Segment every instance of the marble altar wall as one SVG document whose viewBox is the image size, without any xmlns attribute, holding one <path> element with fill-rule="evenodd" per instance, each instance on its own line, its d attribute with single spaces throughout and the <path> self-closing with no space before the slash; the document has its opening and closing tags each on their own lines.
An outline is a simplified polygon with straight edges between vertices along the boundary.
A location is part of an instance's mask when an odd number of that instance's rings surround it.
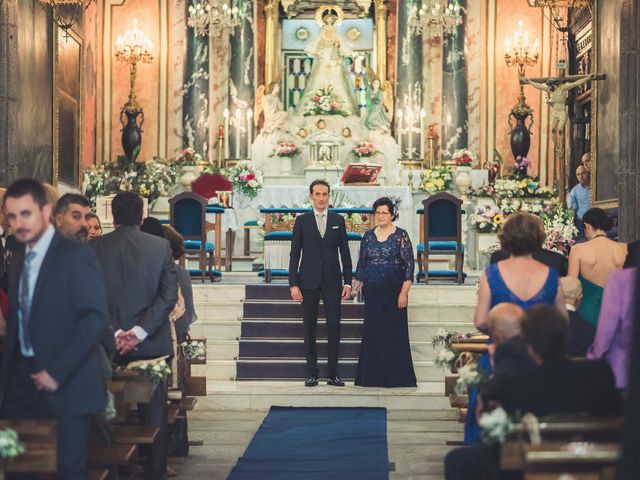
<svg viewBox="0 0 640 480">
<path fill-rule="evenodd" d="M 481 146 L 481 129 L 486 127 L 481 120 L 480 106 L 482 87 L 481 77 L 486 60 L 484 56 L 485 52 L 482 43 L 484 36 L 483 27 L 486 28 L 486 24 L 483 25 L 482 16 L 484 12 L 482 7 L 485 2 L 471 1 L 466 2 L 467 17 L 466 22 L 466 33 L 464 41 L 464 50 L 467 66 L 467 144 L 469 149 L 480 157 L 480 166 L 485 160 Z"/>
<path fill-rule="evenodd" d="M 83 28 L 84 34 L 83 39 L 82 66 L 82 104 L 83 110 L 81 116 L 82 120 L 81 127 L 81 164 L 83 168 L 93 165 L 96 161 L 96 140 L 97 122 L 99 65 L 100 45 L 99 40 L 101 31 L 99 27 L 101 11 L 96 3 L 91 3 L 85 12 L 83 18 Z"/>
<path fill-rule="evenodd" d="M 169 90 L 167 112 L 168 135 L 167 140 L 167 157 L 172 158 L 178 156 L 183 148 L 183 119 L 184 69 L 186 54 L 186 31 L 187 27 L 185 14 L 186 8 L 186 0 L 175 0 L 170 2 L 168 13 L 169 17 L 169 46 L 168 57 L 170 66 L 167 81 Z"/>
</svg>

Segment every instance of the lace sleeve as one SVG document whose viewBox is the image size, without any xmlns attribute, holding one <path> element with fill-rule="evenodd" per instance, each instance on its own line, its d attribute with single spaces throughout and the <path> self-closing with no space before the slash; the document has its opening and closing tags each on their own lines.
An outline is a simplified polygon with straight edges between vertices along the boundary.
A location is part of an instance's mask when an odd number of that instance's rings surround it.
<svg viewBox="0 0 640 480">
<path fill-rule="evenodd" d="M 356 269 L 355 275 L 355 279 L 361 282 L 363 281 L 363 276 L 364 270 L 366 266 L 367 260 L 367 248 L 370 231 L 367 231 L 363 236 L 361 240 L 360 247 L 358 263 Z"/>
<path fill-rule="evenodd" d="M 401 261 L 403 266 L 404 274 L 404 281 L 409 281 L 413 282 L 414 274 L 414 260 L 413 249 L 411 241 L 407 232 L 403 230 L 400 240 L 400 253 Z"/>
</svg>

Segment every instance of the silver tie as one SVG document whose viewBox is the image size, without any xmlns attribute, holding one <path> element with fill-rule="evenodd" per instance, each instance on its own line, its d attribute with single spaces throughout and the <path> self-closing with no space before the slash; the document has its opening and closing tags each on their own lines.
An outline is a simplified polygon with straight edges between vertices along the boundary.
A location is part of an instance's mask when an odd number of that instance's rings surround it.
<svg viewBox="0 0 640 480">
<path fill-rule="evenodd" d="M 318 226 L 321 237 L 324 237 L 326 229 L 326 225 L 325 214 L 319 214 L 317 215 L 318 219 Z"/>
</svg>

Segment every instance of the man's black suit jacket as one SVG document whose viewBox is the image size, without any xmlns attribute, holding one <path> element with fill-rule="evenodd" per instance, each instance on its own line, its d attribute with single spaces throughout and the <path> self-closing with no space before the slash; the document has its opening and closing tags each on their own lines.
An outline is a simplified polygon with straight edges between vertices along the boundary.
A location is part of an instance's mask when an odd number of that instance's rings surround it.
<svg viewBox="0 0 640 480">
<path fill-rule="evenodd" d="M 167 240 L 140 231 L 136 226 L 119 226 L 112 232 L 95 239 L 91 243 L 99 258 L 105 275 L 110 320 L 115 331 L 120 330 L 127 331 L 137 325 L 144 329 L 148 335 L 135 351 L 130 352 L 127 356 L 133 358 L 147 358 L 168 355 L 173 353 L 170 325 L 168 318 L 178 299 L 178 282 L 176 266 L 170 251 L 170 246 Z"/>
<path fill-rule="evenodd" d="M 535 260 L 551 268 L 555 268 L 559 275 L 560 276 L 565 276 L 567 271 L 567 260 L 559 253 L 544 249 L 540 249 L 532 254 Z M 510 257 L 504 250 L 498 250 L 491 254 L 490 263 L 493 264 L 506 259 Z"/>
<path fill-rule="evenodd" d="M 565 358 L 545 362 L 533 370 L 518 376 L 502 386 L 497 398 L 508 413 L 514 413 L 519 411 L 523 414 L 530 412 L 538 416 L 565 413 L 586 413 L 594 415 L 612 415 L 621 413 L 621 399 L 615 387 L 614 378 L 609 364 L 604 360 L 573 362 Z"/>
<path fill-rule="evenodd" d="M 106 393 L 98 345 L 108 326 L 106 291 L 100 266 L 95 254 L 90 248 L 67 239 L 56 233 L 42 262 L 33 295 L 28 326 L 37 371 L 46 370 L 59 384 L 59 389 L 54 393 L 43 393 L 56 419 L 92 414 L 103 408 L 106 403 Z M 18 286 L 23 267 L 25 251 L 23 247 L 16 251 L 10 270 L 10 313 L 5 340 L 5 353 L 2 380 L 2 392 L 6 390 L 16 356 L 20 348 L 18 337 Z"/>
<path fill-rule="evenodd" d="M 342 261 L 342 276 L 345 285 L 350 285 L 352 280 L 352 263 L 349 250 L 346 228 L 344 218 L 337 214 L 328 212 L 325 236 L 321 237 L 317 225 L 314 211 L 297 217 L 293 230 L 289 268 L 289 286 L 297 286 L 303 289 L 316 289 L 322 285 L 328 289 L 341 289 L 342 286 L 338 250 Z"/>
<path fill-rule="evenodd" d="M 570 330 L 569 345 L 569 355 L 585 355 L 587 351 L 593 342 L 596 332 L 596 328 L 585 320 L 575 311 L 569 311 Z"/>
<path fill-rule="evenodd" d="M 506 384 L 519 375 L 530 371 L 536 368 L 536 364 L 530 356 L 526 346 L 521 336 L 515 336 L 505 341 L 496 347 L 494 355 L 494 363 L 492 376 L 490 380 L 480 388 L 480 392 L 485 399 L 492 399 Z"/>
</svg>

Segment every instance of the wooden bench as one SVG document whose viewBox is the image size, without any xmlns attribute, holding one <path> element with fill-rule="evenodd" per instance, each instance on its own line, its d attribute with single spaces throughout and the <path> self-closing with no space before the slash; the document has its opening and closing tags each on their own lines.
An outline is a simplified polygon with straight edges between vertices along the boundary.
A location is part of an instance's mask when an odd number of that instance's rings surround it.
<svg viewBox="0 0 640 480">
<path fill-rule="evenodd" d="M 195 397 L 183 397 L 179 404 L 179 409 L 183 411 L 191 411 L 194 409 L 197 402 L 197 398 Z"/>
<path fill-rule="evenodd" d="M 95 467 L 112 469 L 114 468 L 132 466 L 137 459 L 137 446 L 130 444 L 115 444 L 111 445 L 90 446 L 89 450 L 89 464 L 91 468 Z"/>
<path fill-rule="evenodd" d="M 0 429 L 12 428 L 18 435 L 19 439 L 25 446 L 26 452 L 13 459 L 5 464 L 6 473 L 14 473 L 40 475 L 55 475 L 57 471 L 57 455 L 56 422 L 52 420 L 0 420 Z"/>
<path fill-rule="evenodd" d="M 109 470 L 107 469 L 94 469 L 89 471 L 89 479 L 92 480 L 108 480 L 109 476 Z"/>
<path fill-rule="evenodd" d="M 157 437 L 159 430 L 157 427 L 142 425 L 116 425 L 114 429 L 115 443 L 128 445 L 132 444 L 139 445 L 152 445 Z"/>
</svg>

